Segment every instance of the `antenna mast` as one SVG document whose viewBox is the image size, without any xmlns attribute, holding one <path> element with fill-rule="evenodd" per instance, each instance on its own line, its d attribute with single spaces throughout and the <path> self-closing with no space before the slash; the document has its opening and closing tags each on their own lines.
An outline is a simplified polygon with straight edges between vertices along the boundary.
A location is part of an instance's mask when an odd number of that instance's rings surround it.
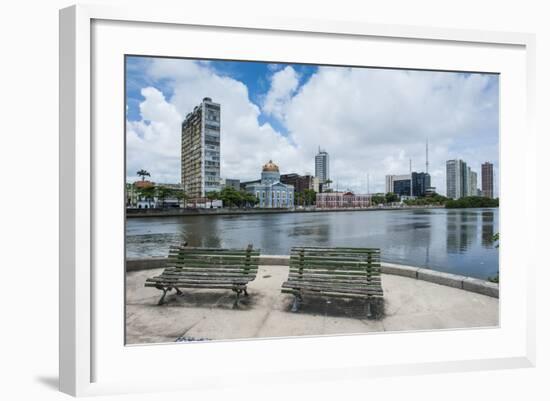
<svg viewBox="0 0 550 401">
<path fill-rule="evenodd" d="M 428 139 L 426 139 L 426 174 L 428 174 L 429 161 L 428 156 Z"/>
<path fill-rule="evenodd" d="M 409 159 L 410 163 L 410 195 L 412 198 L 413 194 L 413 185 L 412 168 L 412 158 Z"/>
</svg>

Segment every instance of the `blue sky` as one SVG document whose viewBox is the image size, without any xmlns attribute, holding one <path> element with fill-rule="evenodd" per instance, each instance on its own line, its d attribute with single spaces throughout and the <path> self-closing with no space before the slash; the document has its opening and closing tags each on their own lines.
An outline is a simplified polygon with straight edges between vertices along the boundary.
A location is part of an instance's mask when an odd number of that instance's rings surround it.
<svg viewBox="0 0 550 401">
<path fill-rule="evenodd" d="M 218 75 L 231 77 L 245 84 L 248 88 L 250 100 L 255 104 L 260 105 L 270 86 L 269 78 L 275 73 L 289 66 L 299 73 L 299 85 L 302 86 L 319 67 L 312 65 L 272 63 L 259 62 L 212 61 L 208 62 Z M 132 121 L 140 120 L 139 105 L 144 99 L 141 93 L 141 89 L 148 86 L 153 86 L 162 91 L 168 99 L 173 95 L 173 86 L 168 78 L 154 80 L 145 73 L 147 67 L 153 60 L 149 57 L 129 56 L 126 62 L 126 72 L 128 119 Z M 275 118 L 263 113 L 259 117 L 259 124 L 269 123 L 283 134 L 287 134 L 286 127 Z"/>
<path fill-rule="evenodd" d="M 255 62 L 178 59 L 128 56 L 126 60 L 127 118 L 127 180 L 134 181 L 137 169 L 146 168 L 156 182 L 179 182 L 179 151 L 181 123 L 185 115 L 206 96 L 221 104 L 222 116 L 221 145 L 221 174 L 223 178 L 258 179 L 262 164 L 271 159 L 279 165 L 282 173 L 296 172 L 301 174 L 314 172 L 313 160 L 319 146 L 328 151 L 331 161 L 330 178 L 339 184 L 339 188 L 365 193 L 368 174 L 371 191 L 384 191 L 385 174 L 403 174 L 409 172 L 409 160 L 413 165 L 413 171 L 423 171 L 425 164 L 425 141 L 430 143 L 430 174 L 438 192 L 445 195 L 445 160 L 457 158 L 464 159 L 479 176 L 481 163 L 489 161 L 494 163 L 498 182 L 498 75 L 377 69 Z"/>
</svg>

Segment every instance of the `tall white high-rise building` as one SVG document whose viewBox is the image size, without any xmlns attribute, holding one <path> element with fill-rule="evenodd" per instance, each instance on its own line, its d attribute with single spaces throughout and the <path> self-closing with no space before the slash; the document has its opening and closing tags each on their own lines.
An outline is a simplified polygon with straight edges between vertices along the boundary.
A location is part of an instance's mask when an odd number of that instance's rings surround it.
<svg viewBox="0 0 550 401">
<path fill-rule="evenodd" d="M 315 158 L 315 175 L 319 180 L 320 184 L 324 184 L 330 179 L 329 170 L 329 156 L 327 152 L 323 150 L 322 151 L 319 146 L 319 151 Z"/>
<path fill-rule="evenodd" d="M 204 198 L 209 191 L 220 191 L 220 147 L 221 113 L 220 104 L 212 102 L 211 98 L 205 97 L 201 103 L 195 107 L 193 111 L 187 115 L 182 125 L 181 146 L 181 183 L 188 196 L 192 199 Z"/>
<path fill-rule="evenodd" d="M 477 196 L 477 173 L 473 171 L 471 171 L 470 174 L 470 179 L 469 196 Z"/>
<path fill-rule="evenodd" d="M 446 163 L 446 181 L 447 197 L 453 199 L 458 199 L 464 197 L 464 193 L 466 173 L 466 163 L 458 159 L 453 160 L 448 160 Z"/>
</svg>

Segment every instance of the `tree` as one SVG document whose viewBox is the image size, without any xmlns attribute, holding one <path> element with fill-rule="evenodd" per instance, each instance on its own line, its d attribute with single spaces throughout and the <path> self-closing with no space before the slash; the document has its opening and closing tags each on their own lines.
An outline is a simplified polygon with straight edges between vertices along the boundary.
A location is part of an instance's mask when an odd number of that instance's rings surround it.
<svg viewBox="0 0 550 401">
<path fill-rule="evenodd" d="M 173 196 L 173 190 L 170 188 L 165 187 L 161 186 L 157 186 L 156 189 L 156 194 L 161 203 L 163 209 L 165 206 L 165 199 L 169 197 Z"/>
<path fill-rule="evenodd" d="M 382 194 L 376 194 L 372 196 L 371 199 L 372 204 L 376 205 L 383 204 L 386 202 L 386 197 Z"/>
<path fill-rule="evenodd" d="M 150 173 L 147 171 L 143 169 L 140 169 L 136 174 L 141 177 L 142 177 L 142 181 L 144 181 L 146 176 L 150 177 Z"/>
<path fill-rule="evenodd" d="M 385 196 L 385 201 L 388 203 L 398 202 L 399 201 L 399 197 L 397 194 L 390 192 L 388 192 Z"/>
<path fill-rule="evenodd" d="M 181 202 L 182 200 L 185 208 L 186 208 L 187 204 L 188 199 L 189 201 L 189 197 L 184 190 L 174 190 L 173 192 L 173 196 Z"/>
<path fill-rule="evenodd" d="M 323 192 L 332 192 L 332 189 L 329 188 L 333 181 L 329 179 L 327 179 L 323 184 Z"/>
<path fill-rule="evenodd" d="M 310 189 L 305 189 L 302 194 L 305 204 L 309 206 L 312 205 L 314 205 L 316 201 L 316 195 L 317 195 L 315 191 Z"/>
<path fill-rule="evenodd" d="M 253 206 L 259 202 L 259 201 L 255 195 L 246 191 L 240 191 L 240 198 L 241 206 Z"/>
<path fill-rule="evenodd" d="M 151 201 L 155 199 L 154 198 L 156 194 L 156 188 L 153 186 L 148 186 L 150 187 L 139 188 L 139 193 L 142 198 L 147 202 L 149 209 L 151 206 Z"/>
<path fill-rule="evenodd" d="M 219 196 L 218 198 L 223 201 L 224 206 L 229 206 L 230 208 L 233 206 L 239 206 L 241 202 L 242 198 L 240 192 L 235 189 L 231 187 L 227 186 L 220 191 Z"/>
<path fill-rule="evenodd" d="M 206 197 L 210 200 L 211 204 L 210 208 L 213 208 L 213 201 L 219 199 L 220 195 L 221 194 L 217 191 L 209 191 L 208 193 L 207 191 Z"/>
<path fill-rule="evenodd" d="M 495 207 L 499 207 L 499 200 L 486 197 L 480 197 L 474 196 L 476 197 L 465 197 L 455 200 L 448 200 L 445 205 L 446 208 L 474 208 Z"/>
</svg>

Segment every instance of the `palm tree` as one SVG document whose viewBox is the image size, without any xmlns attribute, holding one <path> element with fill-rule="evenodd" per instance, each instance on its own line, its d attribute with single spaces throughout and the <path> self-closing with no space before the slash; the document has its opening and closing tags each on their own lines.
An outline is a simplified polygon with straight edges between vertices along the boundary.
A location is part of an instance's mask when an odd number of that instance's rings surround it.
<svg viewBox="0 0 550 401">
<path fill-rule="evenodd" d="M 150 177 L 150 173 L 147 171 L 143 169 L 140 169 L 136 174 L 141 177 L 142 177 L 142 181 L 144 181 L 146 176 Z"/>
<path fill-rule="evenodd" d="M 332 190 L 330 188 L 330 184 L 334 183 L 333 182 L 332 180 L 328 179 L 326 179 L 323 185 L 323 192 L 332 192 Z"/>
</svg>

